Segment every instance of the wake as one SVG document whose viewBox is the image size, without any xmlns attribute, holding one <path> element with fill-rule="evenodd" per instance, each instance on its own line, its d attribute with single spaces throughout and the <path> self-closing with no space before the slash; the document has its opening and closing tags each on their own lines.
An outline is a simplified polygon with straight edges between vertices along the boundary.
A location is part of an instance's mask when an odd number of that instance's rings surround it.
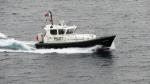
<svg viewBox="0 0 150 84">
<path fill-rule="evenodd" d="M 36 42 L 30 41 L 20 41 L 13 38 L 8 38 L 7 35 L 6 35 L 2 33 L 0 33 L 0 52 L 17 52 L 32 53 L 37 53 L 41 54 L 50 53 L 67 53 L 65 54 L 69 53 L 67 54 L 78 53 L 92 53 L 97 51 L 95 50 L 101 47 L 102 46 L 97 46 L 86 48 L 70 48 L 54 49 L 36 49 L 34 45 L 35 45 Z M 115 47 L 114 42 L 111 48 L 111 49 L 115 49 Z"/>
</svg>

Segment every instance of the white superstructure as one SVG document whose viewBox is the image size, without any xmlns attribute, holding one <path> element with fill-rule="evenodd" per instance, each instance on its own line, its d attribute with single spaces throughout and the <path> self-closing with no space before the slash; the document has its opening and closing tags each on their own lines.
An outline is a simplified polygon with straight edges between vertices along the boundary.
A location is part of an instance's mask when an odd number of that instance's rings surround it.
<svg viewBox="0 0 150 84">
<path fill-rule="evenodd" d="M 39 34 L 38 36 L 38 40 L 39 42 L 48 43 L 60 43 L 64 42 L 62 43 L 67 42 L 75 42 L 89 40 L 96 38 L 96 35 L 90 34 L 76 34 L 75 32 L 77 28 L 76 26 L 69 26 L 61 24 L 59 25 L 54 25 L 48 24 L 50 25 L 46 25 L 44 28 L 45 32 L 44 34 Z"/>
</svg>

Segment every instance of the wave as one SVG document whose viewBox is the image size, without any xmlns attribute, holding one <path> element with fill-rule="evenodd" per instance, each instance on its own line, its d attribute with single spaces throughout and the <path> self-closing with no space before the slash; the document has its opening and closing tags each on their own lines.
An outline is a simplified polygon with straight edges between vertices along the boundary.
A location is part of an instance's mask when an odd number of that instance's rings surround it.
<svg viewBox="0 0 150 84">
<path fill-rule="evenodd" d="M 91 53 L 96 52 L 96 49 L 100 46 L 96 46 L 88 48 L 69 48 L 55 49 L 51 48 L 53 49 L 39 49 L 31 48 L 27 50 L 27 49 L 22 46 L 20 46 L 20 49 L 17 45 L 17 48 L 19 48 L 18 50 L 10 48 L 11 47 L 7 48 L 2 48 L 1 47 L 0 52 L 17 52 L 32 53 L 37 53 L 41 54 L 52 53 L 64 53 L 68 54 L 79 53 Z"/>
</svg>

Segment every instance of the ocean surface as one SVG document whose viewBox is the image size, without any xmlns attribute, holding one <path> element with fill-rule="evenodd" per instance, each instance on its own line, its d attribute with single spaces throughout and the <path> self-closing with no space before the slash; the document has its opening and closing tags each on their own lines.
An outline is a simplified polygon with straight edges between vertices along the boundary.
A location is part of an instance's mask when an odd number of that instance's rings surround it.
<svg viewBox="0 0 150 84">
<path fill-rule="evenodd" d="M 0 0 L 0 37 L 6 35 L 8 38 L 4 40 L 0 38 L 0 84 L 150 84 L 150 0 Z M 116 35 L 115 42 L 115 49 L 107 52 L 95 53 L 91 50 L 95 47 L 89 48 L 76 48 L 54 49 L 34 49 L 34 43 L 36 42 L 35 37 L 39 32 L 43 31 L 42 28 L 46 23 L 44 15 L 50 9 L 53 13 L 54 23 L 58 24 L 59 20 L 64 20 L 67 25 L 74 25 L 78 26 L 77 33 L 90 33 L 98 35 L 96 36 Z"/>
</svg>

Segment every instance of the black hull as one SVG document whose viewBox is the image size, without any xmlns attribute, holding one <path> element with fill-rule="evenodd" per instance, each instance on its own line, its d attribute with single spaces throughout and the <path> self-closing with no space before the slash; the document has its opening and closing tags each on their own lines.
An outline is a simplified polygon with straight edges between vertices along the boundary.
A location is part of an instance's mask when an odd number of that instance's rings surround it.
<svg viewBox="0 0 150 84">
<path fill-rule="evenodd" d="M 104 48 L 109 48 L 111 45 L 115 37 L 115 35 L 111 36 L 109 36 L 98 38 L 91 40 L 85 41 L 75 42 L 61 43 L 36 43 L 35 46 L 37 49 L 44 48 L 48 49 L 49 48 L 61 48 L 76 47 L 81 47 L 82 48 L 87 47 L 91 47 L 96 45 L 100 45 Z"/>
</svg>

